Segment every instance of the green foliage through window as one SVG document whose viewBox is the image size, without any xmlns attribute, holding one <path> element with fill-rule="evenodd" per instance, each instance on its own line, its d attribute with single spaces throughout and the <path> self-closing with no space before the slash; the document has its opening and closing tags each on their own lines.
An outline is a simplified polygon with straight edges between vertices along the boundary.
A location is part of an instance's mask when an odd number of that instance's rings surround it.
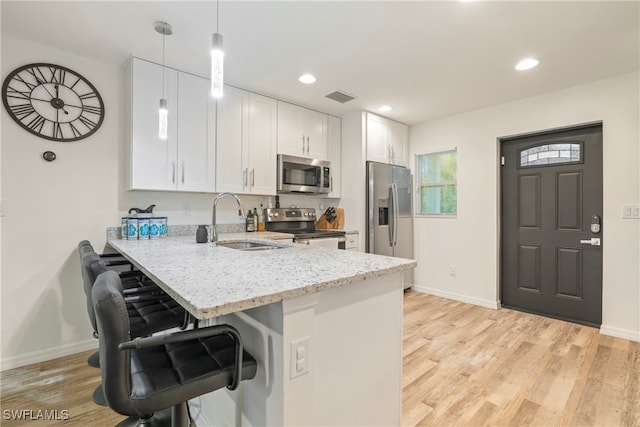
<svg viewBox="0 0 640 427">
<path fill-rule="evenodd" d="M 436 215 L 456 215 L 457 211 L 457 152 L 455 149 L 448 151 L 418 155 L 416 157 L 416 166 L 419 191 L 418 196 L 418 205 L 417 214 Z"/>
</svg>

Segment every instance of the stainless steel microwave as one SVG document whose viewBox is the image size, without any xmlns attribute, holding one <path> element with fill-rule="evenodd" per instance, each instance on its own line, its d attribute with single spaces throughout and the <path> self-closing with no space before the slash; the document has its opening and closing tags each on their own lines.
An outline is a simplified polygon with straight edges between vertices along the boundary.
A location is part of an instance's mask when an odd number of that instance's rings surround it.
<svg viewBox="0 0 640 427">
<path fill-rule="evenodd" d="M 298 157 L 279 154 L 277 157 L 277 171 L 278 175 L 277 186 L 277 193 L 298 193 L 321 194 L 330 193 L 332 184 L 331 175 L 331 165 L 328 161 Z"/>
</svg>

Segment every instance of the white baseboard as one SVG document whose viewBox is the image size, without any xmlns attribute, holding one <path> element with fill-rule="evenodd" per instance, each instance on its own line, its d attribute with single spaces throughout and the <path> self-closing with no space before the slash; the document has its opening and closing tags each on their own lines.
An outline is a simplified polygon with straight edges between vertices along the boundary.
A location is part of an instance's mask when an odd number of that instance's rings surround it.
<svg viewBox="0 0 640 427">
<path fill-rule="evenodd" d="M 636 331 L 627 329 L 619 328 L 603 324 L 602 324 L 600 328 L 600 332 L 602 335 L 606 335 L 624 339 L 632 341 L 640 342 L 640 331 Z"/>
<path fill-rule="evenodd" d="M 492 309 L 499 309 L 498 301 L 494 301 L 477 298 L 451 292 L 444 291 L 440 290 L 416 285 L 411 288 L 418 292 L 429 294 L 476 305 Z"/>
<path fill-rule="evenodd" d="M 0 371 L 16 368 L 53 359 L 70 355 L 89 350 L 98 348 L 98 340 L 92 338 L 87 340 L 64 345 L 58 347 L 46 349 L 14 356 L 2 357 L 0 361 Z"/>
</svg>

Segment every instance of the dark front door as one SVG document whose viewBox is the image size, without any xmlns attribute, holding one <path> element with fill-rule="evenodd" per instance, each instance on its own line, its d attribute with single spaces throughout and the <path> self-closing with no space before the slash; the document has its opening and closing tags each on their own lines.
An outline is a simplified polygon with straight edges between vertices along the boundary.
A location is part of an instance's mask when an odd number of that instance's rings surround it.
<svg viewBox="0 0 640 427">
<path fill-rule="evenodd" d="M 603 235 L 602 212 L 602 124 L 566 130 L 502 140 L 501 145 L 503 163 L 501 177 L 502 226 L 501 263 L 501 302 L 503 306 L 595 326 L 601 325 L 602 299 L 602 255 Z"/>
</svg>

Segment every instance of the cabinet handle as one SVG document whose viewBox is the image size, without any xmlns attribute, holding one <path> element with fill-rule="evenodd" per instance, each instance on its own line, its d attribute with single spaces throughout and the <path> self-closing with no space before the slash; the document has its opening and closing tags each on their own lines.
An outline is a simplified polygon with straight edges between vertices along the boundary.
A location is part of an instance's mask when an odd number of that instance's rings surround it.
<svg viewBox="0 0 640 427">
<path fill-rule="evenodd" d="M 302 135 L 302 152 L 304 155 L 305 151 L 305 135 Z"/>
<path fill-rule="evenodd" d="M 247 185 L 247 178 L 248 170 L 246 167 L 243 172 L 243 186 L 246 187 Z"/>
<path fill-rule="evenodd" d="M 251 187 L 254 187 L 255 185 L 254 179 L 255 177 L 255 169 L 252 169 L 251 174 Z"/>
<path fill-rule="evenodd" d="M 182 184 L 186 183 L 185 182 L 185 169 L 186 167 L 184 162 L 182 162 L 181 167 L 182 167 L 181 180 Z"/>
<path fill-rule="evenodd" d="M 330 192 L 333 192 L 333 177 L 331 177 L 330 180 Z"/>
<path fill-rule="evenodd" d="M 306 137 L 307 143 L 307 155 L 308 155 L 310 150 L 309 147 L 309 136 Z"/>
<path fill-rule="evenodd" d="M 175 184 L 176 180 L 176 163 L 174 162 L 172 162 L 172 183 Z"/>
</svg>

